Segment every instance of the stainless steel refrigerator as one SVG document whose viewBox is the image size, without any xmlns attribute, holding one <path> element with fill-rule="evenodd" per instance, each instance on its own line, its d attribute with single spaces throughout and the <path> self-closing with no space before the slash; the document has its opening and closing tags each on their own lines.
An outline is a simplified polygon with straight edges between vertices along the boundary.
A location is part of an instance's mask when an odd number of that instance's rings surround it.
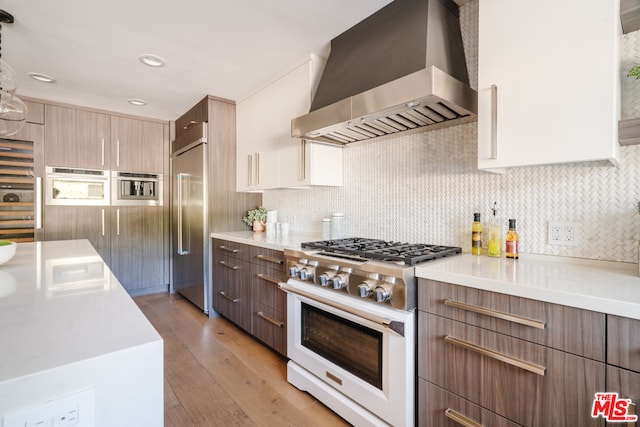
<svg viewBox="0 0 640 427">
<path fill-rule="evenodd" d="M 199 123 L 190 128 L 188 133 L 173 141 L 172 148 L 173 152 L 171 157 L 172 181 L 172 290 L 179 293 L 207 313 L 210 305 L 207 284 L 209 280 L 209 239 L 207 208 L 207 167 L 208 163 L 207 136 L 207 123 Z"/>
</svg>

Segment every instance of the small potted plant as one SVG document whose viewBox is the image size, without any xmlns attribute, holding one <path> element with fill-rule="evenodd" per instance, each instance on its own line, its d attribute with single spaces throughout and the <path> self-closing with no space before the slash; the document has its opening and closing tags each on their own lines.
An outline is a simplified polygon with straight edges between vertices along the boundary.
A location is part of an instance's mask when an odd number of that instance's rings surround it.
<svg viewBox="0 0 640 427">
<path fill-rule="evenodd" d="M 627 75 L 629 77 L 635 77 L 636 79 L 640 79 L 640 65 L 636 65 L 630 69 Z"/>
<path fill-rule="evenodd" d="M 253 227 L 253 232 L 259 232 L 264 231 L 267 217 L 267 209 L 263 207 L 258 207 L 248 211 L 246 216 L 241 220 L 251 227 Z"/>
</svg>

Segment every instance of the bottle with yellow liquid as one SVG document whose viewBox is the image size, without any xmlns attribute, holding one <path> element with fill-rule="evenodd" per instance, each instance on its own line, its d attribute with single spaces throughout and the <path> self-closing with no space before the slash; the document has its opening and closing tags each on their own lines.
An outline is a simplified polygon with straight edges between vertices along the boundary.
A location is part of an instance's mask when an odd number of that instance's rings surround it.
<svg viewBox="0 0 640 427">
<path fill-rule="evenodd" d="M 501 220 L 497 217 L 497 211 L 496 202 L 494 202 L 494 206 L 492 209 L 493 215 L 489 224 L 488 227 L 487 255 L 490 257 L 501 257 L 502 253 L 501 249 L 502 247 L 502 224 Z"/>
<path fill-rule="evenodd" d="M 519 251 L 518 247 L 519 243 L 519 236 L 516 230 L 516 219 L 509 219 L 509 228 L 508 232 L 506 236 L 506 257 L 512 259 L 519 259 Z"/>
<path fill-rule="evenodd" d="M 480 213 L 474 213 L 474 221 L 472 225 L 472 244 L 471 253 L 474 255 L 482 255 L 482 224 L 480 221 Z"/>
</svg>

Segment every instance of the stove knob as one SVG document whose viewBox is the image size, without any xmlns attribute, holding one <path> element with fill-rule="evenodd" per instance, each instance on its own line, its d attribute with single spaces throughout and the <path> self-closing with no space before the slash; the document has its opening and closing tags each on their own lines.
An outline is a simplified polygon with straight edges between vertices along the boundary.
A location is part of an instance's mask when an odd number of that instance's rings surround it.
<svg viewBox="0 0 640 427">
<path fill-rule="evenodd" d="M 345 287 L 347 283 L 345 275 L 341 274 L 337 274 L 333 279 L 332 283 L 334 289 L 341 289 Z"/>
<path fill-rule="evenodd" d="M 315 271 L 315 267 L 311 266 L 306 266 L 300 270 L 299 273 L 299 278 L 302 280 L 313 280 Z"/>
<path fill-rule="evenodd" d="M 342 289 L 347 287 L 350 274 L 351 274 L 352 270 L 351 268 L 344 268 L 338 273 L 334 275 L 332 282 L 334 289 Z"/>
<path fill-rule="evenodd" d="M 375 280 L 365 280 L 365 281 L 361 283 L 357 286 L 358 294 L 361 298 L 367 298 L 372 295 L 372 291 L 377 281 Z"/>
<path fill-rule="evenodd" d="M 391 294 L 390 289 L 391 291 L 391 285 L 386 283 L 382 283 L 375 288 L 373 294 L 374 292 L 374 297 L 377 302 L 382 303 L 389 301 Z"/>
<path fill-rule="evenodd" d="M 332 282 L 333 275 L 328 273 L 327 271 L 319 276 L 319 281 L 321 286 L 325 287 L 329 286 Z"/>
<path fill-rule="evenodd" d="M 330 268 L 319 276 L 319 282 L 321 286 L 326 287 L 332 284 L 332 281 L 339 269 L 339 266 L 334 265 L 327 267 Z"/>
<path fill-rule="evenodd" d="M 300 269 L 304 268 L 304 265 L 300 264 L 295 264 L 289 268 L 289 276 L 291 277 L 295 277 L 299 275 Z"/>
</svg>

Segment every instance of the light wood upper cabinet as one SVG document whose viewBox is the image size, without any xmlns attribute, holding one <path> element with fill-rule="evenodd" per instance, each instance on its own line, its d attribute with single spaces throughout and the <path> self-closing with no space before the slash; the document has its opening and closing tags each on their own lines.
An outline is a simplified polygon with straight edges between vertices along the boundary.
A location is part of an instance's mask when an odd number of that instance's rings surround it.
<svg viewBox="0 0 640 427">
<path fill-rule="evenodd" d="M 44 124 L 45 120 L 44 104 L 35 101 L 23 100 L 27 107 L 27 122 L 37 124 Z"/>
<path fill-rule="evenodd" d="M 342 153 L 340 147 L 325 146 L 291 137 L 291 120 L 308 112 L 310 107 L 314 88 L 323 64 L 320 58 L 310 54 L 309 58 L 264 88 L 237 104 L 237 191 L 253 191 L 265 189 L 315 185 L 342 185 Z"/>
<path fill-rule="evenodd" d="M 619 2 L 607 0 L 582 1 L 570 0 L 559 2 L 552 0 L 514 2 L 510 0 L 482 0 L 479 4 L 478 99 L 478 165 L 480 169 L 502 171 L 507 167 L 599 160 L 607 160 L 616 164 L 619 158 L 617 136 L 619 104 L 619 61 L 618 54 L 619 32 Z"/>
<path fill-rule="evenodd" d="M 105 114 L 65 107 L 50 105 L 45 105 L 46 120 L 45 127 L 45 164 L 53 166 L 65 166 L 95 168 L 107 168 L 109 164 L 110 116 Z"/>
<path fill-rule="evenodd" d="M 153 173 L 163 173 L 165 152 L 164 139 L 164 127 L 162 123 L 115 116 L 111 116 L 111 170 L 120 170 Z"/>
</svg>

